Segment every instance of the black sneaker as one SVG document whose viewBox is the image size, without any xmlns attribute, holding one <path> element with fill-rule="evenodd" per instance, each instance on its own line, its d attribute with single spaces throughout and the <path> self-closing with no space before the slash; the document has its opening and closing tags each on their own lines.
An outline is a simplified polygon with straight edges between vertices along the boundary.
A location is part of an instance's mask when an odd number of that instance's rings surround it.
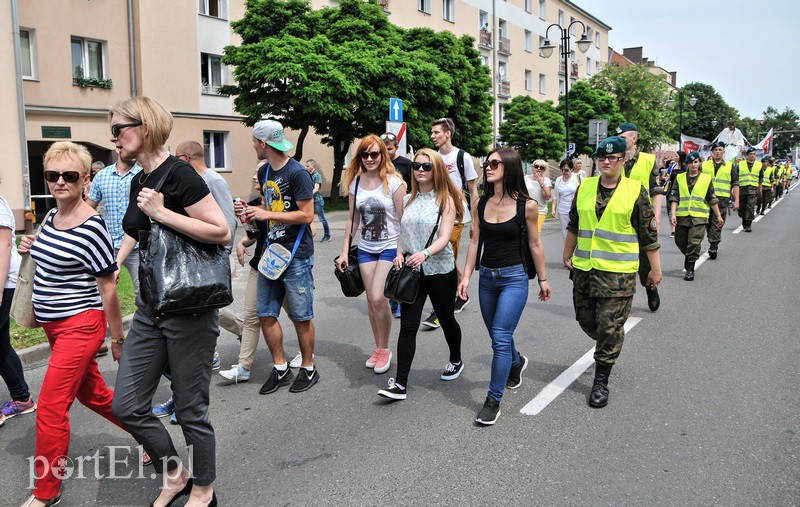
<svg viewBox="0 0 800 507">
<path fill-rule="evenodd" d="M 435 312 L 436 311 L 432 311 L 429 317 L 422 322 L 422 325 L 427 327 L 431 329 L 437 329 L 441 327 L 441 325 Z"/>
<path fill-rule="evenodd" d="M 444 370 L 440 377 L 442 380 L 449 381 L 457 379 L 460 375 L 463 370 L 464 366 L 463 360 L 458 364 L 450 363 L 450 362 L 446 365 Z"/>
<path fill-rule="evenodd" d="M 296 393 L 305 391 L 311 388 L 319 379 L 319 374 L 316 368 L 309 372 L 306 368 L 301 367 L 299 370 L 296 378 L 292 384 L 289 390 L 290 393 Z"/>
<path fill-rule="evenodd" d="M 466 299 L 461 299 L 460 296 L 456 296 L 455 304 L 454 309 L 454 313 L 460 313 L 467 304 L 468 304 L 470 300 L 468 295 Z"/>
<path fill-rule="evenodd" d="M 287 366 L 287 370 L 281 373 L 276 369 L 274 368 L 267 381 L 263 385 L 259 391 L 260 394 L 269 394 L 274 392 L 281 387 L 290 384 L 294 376 L 290 369 Z"/>
<path fill-rule="evenodd" d="M 387 398 L 394 400 L 405 400 L 407 397 L 406 389 L 398 386 L 395 382 L 394 378 L 390 378 L 388 382 L 388 388 L 379 390 L 378 395 L 382 397 Z"/>
<path fill-rule="evenodd" d="M 521 375 L 523 371 L 527 368 L 529 362 L 527 357 L 520 354 L 520 362 L 516 367 L 512 365 L 506 384 L 506 388 L 513 389 L 520 387 L 522 382 Z"/>
<path fill-rule="evenodd" d="M 500 414 L 500 403 L 488 397 L 487 397 L 483 406 L 476 418 L 476 423 L 487 426 L 495 424 Z"/>
</svg>

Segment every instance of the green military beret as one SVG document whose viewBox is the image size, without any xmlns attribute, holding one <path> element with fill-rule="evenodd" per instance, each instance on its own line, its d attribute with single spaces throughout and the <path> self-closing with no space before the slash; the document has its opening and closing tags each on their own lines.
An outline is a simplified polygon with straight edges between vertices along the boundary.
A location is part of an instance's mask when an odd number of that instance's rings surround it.
<svg viewBox="0 0 800 507">
<path fill-rule="evenodd" d="M 700 156 L 698 152 L 696 151 L 692 151 L 687 155 L 685 159 L 685 163 L 688 164 L 693 161 L 695 160 L 699 160 Z"/>
<path fill-rule="evenodd" d="M 634 123 L 630 122 L 625 122 L 616 127 L 615 132 L 616 136 L 617 135 L 630 131 L 638 131 L 637 127 Z"/>
<path fill-rule="evenodd" d="M 617 153 L 624 153 L 627 149 L 627 143 L 625 139 L 617 136 L 612 136 L 605 139 L 599 143 L 593 155 L 594 156 L 605 155 Z"/>
<path fill-rule="evenodd" d="M 725 143 L 721 141 L 717 141 L 711 144 L 711 148 L 712 150 L 717 147 L 721 147 L 725 148 Z"/>
<path fill-rule="evenodd" d="M 749 154 L 753 152 L 756 152 L 757 150 L 756 148 L 751 146 L 752 147 L 748 147 L 746 151 L 746 154 Z"/>
</svg>

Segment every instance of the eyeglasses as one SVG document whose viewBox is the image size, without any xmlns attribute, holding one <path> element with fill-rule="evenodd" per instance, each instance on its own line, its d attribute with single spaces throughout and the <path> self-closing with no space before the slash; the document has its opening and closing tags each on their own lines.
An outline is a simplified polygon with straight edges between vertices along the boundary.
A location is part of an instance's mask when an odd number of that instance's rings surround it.
<svg viewBox="0 0 800 507">
<path fill-rule="evenodd" d="M 371 152 L 360 152 L 360 156 L 362 160 L 366 160 L 370 158 L 377 160 L 380 157 L 381 153 L 380 151 L 375 151 Z"/>
<path fill-rule="evenodd" d="M 59 179 L 63 177 L 65 183 L 75 183 L 80 179 L 81 173 L 74 171 L 68 171 L 61 173 L 54 171 L 49 170 L 44 172 L 44 177 L 47 182 L 52 183 L 57 183 Z"/>
<path fill-rule="evenodd" d="M 177 158 L 182 158 L 186 157 L 188 160 L 189 156 L 188 154 L 175 154 L 174 156 Z"/>
<path fill-rule="evenodd" d="M 396 141 L 397 139 L 395 134 L 391 133 L 385 133 L 380 136 L 380 139 L 384 141 Z"/>
<path fill-rule="evenodd" d="M 496 169 L 502 162 L 501 160 L 493 159 L 492 160 L 488 160 L 484 162 L 483 166 L 483 169 L 487 169 L 489 167 L 493 168 L 491 169 Z"/>
<path fill-rule="evenodd" d="M 412 169 L 416 171 L 423 170 L 421 171 L 429 172 L 431 171 L 433 166 L 430 162 L 422 163 L 416 162 L 412 162 Z"/>
<path fill-rule="evenodd" d="M 111 131 L 112 137 L 119 137 L 123 128 L 139 126 L 143 124 L 141 121 L 136 121 L 136 122 L 124 124 L 119 124 L 111 125 Z"/>
<path fill-rule="evenodd" d="M 565 167 L 561 169 L 561 172 L 570 172 L 570 169 L 567 167 Z"/>
<path fill-rule="evenodd" d="M 615 162 L 623 159 L 623 156 L 602 155 L 597 157 L 598 162 L 608 161 L 611 162 Z"/>
</svg>

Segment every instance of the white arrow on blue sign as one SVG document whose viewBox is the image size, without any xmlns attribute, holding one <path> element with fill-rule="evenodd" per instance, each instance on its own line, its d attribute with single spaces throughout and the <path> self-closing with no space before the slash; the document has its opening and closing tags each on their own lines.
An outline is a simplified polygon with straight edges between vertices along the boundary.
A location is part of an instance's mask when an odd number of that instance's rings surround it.
<svg viewBox="0 0 800 507">
<path fill-rule="evenodd" d="M 403 122 L 403 101 L 398 98 L 390 98 L 389 109 L 389 121 Z"/>
</svg>

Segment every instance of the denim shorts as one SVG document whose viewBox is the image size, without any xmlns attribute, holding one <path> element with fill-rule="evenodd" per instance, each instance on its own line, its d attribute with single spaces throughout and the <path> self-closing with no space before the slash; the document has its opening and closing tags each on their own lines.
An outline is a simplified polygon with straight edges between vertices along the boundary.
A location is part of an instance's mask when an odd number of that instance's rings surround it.
<svg viewBox="0 0 800 507">
<path fill-rule="evenodd" d="M 257 285 L 257 300 L 256 311 L 258 317 L 278 317 L 285 298 L 288 317 L 294 322 L 305 322 L 313 319 L 313 296 L 314 288 L 313 271 L 314 259 L 313 255 L 305 259 L 293 259 L 283 276 L 278 280 L 270 280 L 259 273 Z"/>
<path fill-rule="evenodd" d="M 386 249 L 379 253 L 372 253 L 364 251 L 359 248 L 358 253 L 358 263 L 361 264 L 378 261 L 380 260 L 384 261 L 393 262 L 397 254 L 397 248 Z"/>
</svg>

